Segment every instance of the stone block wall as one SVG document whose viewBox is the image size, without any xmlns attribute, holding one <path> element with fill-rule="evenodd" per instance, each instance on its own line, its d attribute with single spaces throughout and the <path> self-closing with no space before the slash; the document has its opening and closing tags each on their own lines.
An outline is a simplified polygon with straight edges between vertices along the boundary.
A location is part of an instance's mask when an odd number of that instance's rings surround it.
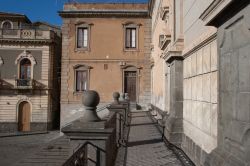
<svg viewBox="0 0 250 166">
<path fill-rule="evenodd" d="M 217 145 L 217 104 L 218 104 L 217 100 L 218 90 L 217 86 L 218 82 L 217 54 L 217 44 L 216 40 L 212 40 L 207 43 L 196 51 L 190 54 L 184 61 L 184 87 L 183 91 L 184 97 L 184 106 L 183 110 L 184 124 L 184 134 L 203 150 L 207 153 L 210 153 Z M 190 150 L 184 142 L 184 149 L 188 149 Z"/>
</svg>

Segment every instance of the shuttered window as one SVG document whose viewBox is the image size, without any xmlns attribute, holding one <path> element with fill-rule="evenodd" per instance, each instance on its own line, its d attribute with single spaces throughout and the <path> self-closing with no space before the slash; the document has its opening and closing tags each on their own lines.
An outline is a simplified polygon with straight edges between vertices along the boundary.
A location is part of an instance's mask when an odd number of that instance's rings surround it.
<svg viewBox="0 0 250 166">
<path fill-rule="evenodd" d="M 80 27 L 78 28 L 77 29 L 77 48 L 87 48 L 88 46 L 88 28 L 86 27 Z"/>
<path fill-rule="evenodd" d="M 136 28 L 126 28 L 125 45 L 126 48 L 136 48 L 136 41 L 137 43 L 136 39 L 137 35 L 136 34 Z"/>
</svg>

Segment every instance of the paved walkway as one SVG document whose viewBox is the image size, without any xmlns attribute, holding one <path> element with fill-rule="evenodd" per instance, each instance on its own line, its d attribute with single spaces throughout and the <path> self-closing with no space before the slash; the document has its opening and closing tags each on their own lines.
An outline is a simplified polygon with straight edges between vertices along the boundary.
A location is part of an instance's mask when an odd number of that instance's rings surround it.
<svg viewBox="0 0 250 166">
<path fill-rule="evenodd" d="M 148 113 L 143 111 L 139 112 L 131 112 L 131 122 L 129 132 L 127 147 L 121 148 L 119 150 L 116 162 L 116 166 L 182 166 L 182 164 L 175 155 L 172 150 L 169 149 L 161 139 L 161 134 L 157 129 L 156 125 L 148 115 Z"/>
<path fill-rule="evenodd" d="M 60 135 L 59 131 L 53 131 L 46 134 L 39 134 L 27 135 L 8 137 L 0 137 L 0 166 L 11 166 L 23 159 L 28 157 L 28 156 L 32 155 L 40 150 L 40 148 L 46 145 L 51 141 L 59 137 Z"/>
</svg>

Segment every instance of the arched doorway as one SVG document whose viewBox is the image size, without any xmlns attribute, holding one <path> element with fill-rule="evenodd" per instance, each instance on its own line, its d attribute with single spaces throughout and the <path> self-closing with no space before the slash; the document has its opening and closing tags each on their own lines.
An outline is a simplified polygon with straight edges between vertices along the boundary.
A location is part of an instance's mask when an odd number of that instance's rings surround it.
<svg viewBox="0 0 250 166">
<path fill-rule="evenodd" d="M 31 113 L 30 109 L 31 111 L 30 105 L 27 101 L 23 101 L 25 102 L 21 102 L 19 105 L 18 110 L 18 131 L 30 131 L 30 111 Z"/>
</svg>

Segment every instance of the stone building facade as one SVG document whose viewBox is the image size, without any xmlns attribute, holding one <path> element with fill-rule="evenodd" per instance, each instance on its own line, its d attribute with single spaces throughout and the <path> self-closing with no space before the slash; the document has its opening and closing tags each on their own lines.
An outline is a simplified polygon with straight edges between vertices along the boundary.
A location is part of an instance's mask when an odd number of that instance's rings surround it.
<svg viewBox="0 0 250 166">
<path fill-rule="evenodd" d="M 249 51 L 249 43 L 250 39 L 249 34 L 249 1 L 245 0 L 236 1 L 232 0 L 221 1 L 217 0 L 197 1 L 189 0 L 185 1 L 179 0 L 152 0 L 150 3 L 150 12 L 152 19 L 152 45 L 151 66 L 152 98 L 151 103 L 154 110 L 158 111 L 159 116 L 163 117 L 165 121 L 165 137 L 172 143 L 183 149 L 196 165 L 209 165 L 213 166 L 232 165 L 249 165 L 250 161 L 246 156 L 249 156 L 249 105 L 250 101 L 248 100 L 249 66 L 247 55 Z"/>
<path fill-rule="evenodd" d="M 82 115 L 81 108 L 81 103 L 82 93 L 86 90 L 90 89 L 98 91 L 102 103 L 112 102 L 112 93 L 116 91 L 123 93 L 128 93 L 131 101 L 138 104 L 143 105 L 150 102 L 150 64 L 151 22 L 148 13 L 148 4 L 107 4 L 69 3 L 64 5 L 64 9 L 58 13 L 63 18 L 62 33 L 62 68 L 61 91 L 61 124 L 63 125 Z"/>
<path fill-rule="evenodd" d="M 43 22 L 36 22 L 32 23 L 25 15 L 12 13 L 6 13 L 0 12 L 0 131 L 3 132 L 28 131 L 44 131 L 59 126 L 59 118 L 60 112 L 59 108 L 60 80 L 59 81 L 60 71 L 61 45 L 61 35 L 60 28 Z"/>
</svg>

